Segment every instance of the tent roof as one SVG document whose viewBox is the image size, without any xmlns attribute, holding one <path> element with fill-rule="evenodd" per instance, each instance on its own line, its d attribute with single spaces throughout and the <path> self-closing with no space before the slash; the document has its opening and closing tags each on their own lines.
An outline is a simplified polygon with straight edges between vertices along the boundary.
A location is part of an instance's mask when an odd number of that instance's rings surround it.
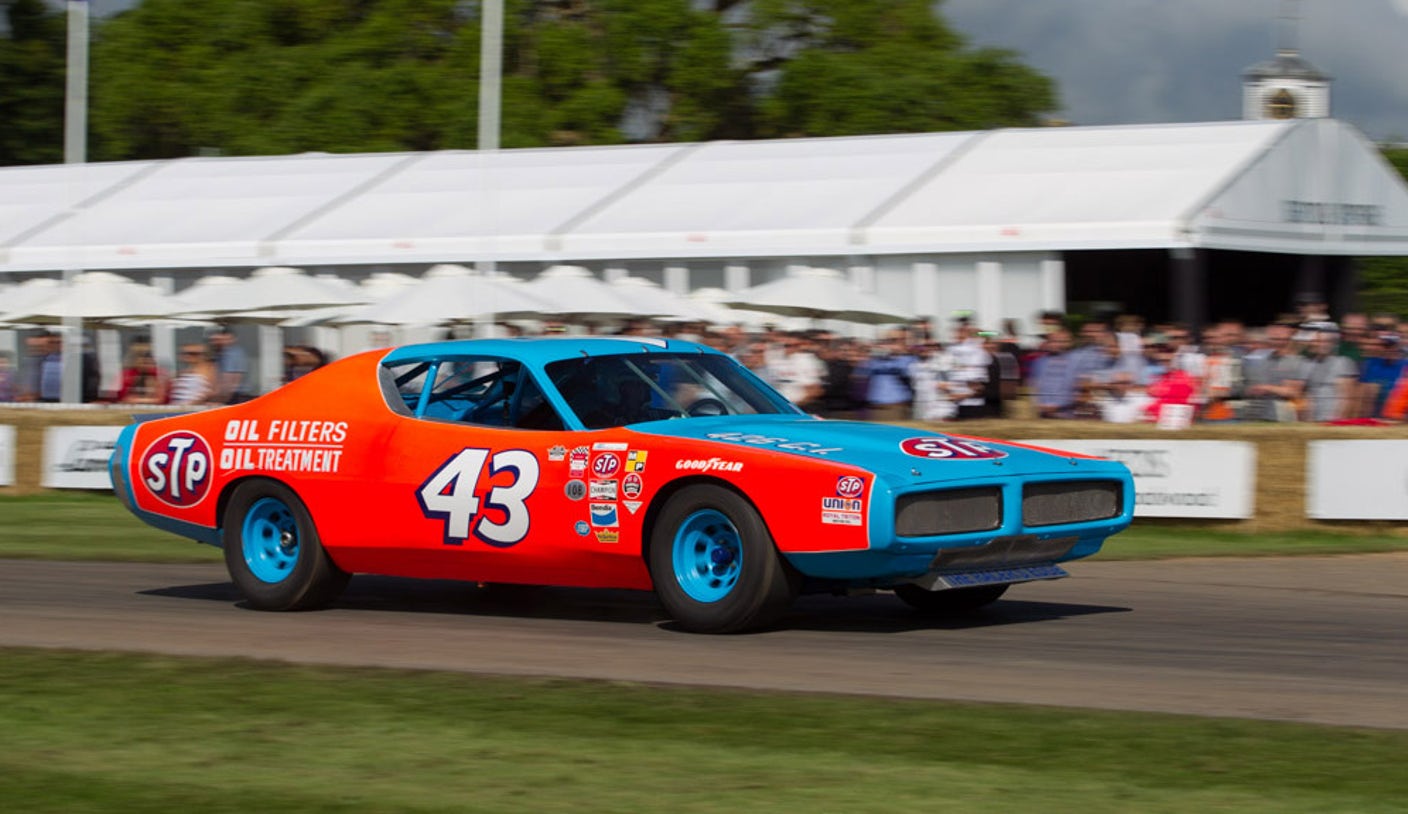
<svg viewBox="0 0 1408 814">
<path fill-rule="evenodd" d="M 595 259 L 794 256 L 1196 247 L 1321 254 L 1408 254 L 1408 187 L 1358 131 L 1332 119 L 1061 128 L 765 141 L 516 150 L 184 159 L 62 166 L 0 168 L 0 271 L 462 262 L 478 259 L 554 262 Z"/>
</svg>

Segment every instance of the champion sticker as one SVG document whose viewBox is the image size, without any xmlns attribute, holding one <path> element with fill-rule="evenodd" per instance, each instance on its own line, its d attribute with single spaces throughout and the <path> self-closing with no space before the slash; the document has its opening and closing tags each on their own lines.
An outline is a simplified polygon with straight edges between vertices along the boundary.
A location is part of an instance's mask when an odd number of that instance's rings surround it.
<svg viewBox="0 0 1408 814">
<path fill-rule="evenodd" d="M 618 481 L 614 480 L 593 480 L 590 485 L 590 495 L 593 500 L 612 501 L 616 500 L 618 496 Z"/>
<path fill-rule="evenodd" d="M 1007 457 L 1007 453 L 993 449 L 981 443 L 964 439 L 944 437 L 921 437 L 907 439 L 900 444 L 901 450 L 911 456 L 933 460 L 955 460 L 998 459 Z"/>
</svg>

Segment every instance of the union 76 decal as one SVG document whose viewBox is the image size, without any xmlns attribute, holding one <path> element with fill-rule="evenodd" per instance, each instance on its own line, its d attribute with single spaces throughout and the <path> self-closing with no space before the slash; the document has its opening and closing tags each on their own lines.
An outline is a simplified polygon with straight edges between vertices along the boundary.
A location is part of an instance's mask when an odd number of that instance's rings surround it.
<svg viewBox="0 0 1408 814">
<path fill-rule="evenodd" d="M 460 545 L 472 535 L 491 546 L 508 547 L 521 542 L 529 532 L 530 518 L 526 502 L 538 484 L 541 469 L 536 457 L 526 450 L 508 450 L 495 453 L 490 458 L 490 449 L 465 448 L 442 464 L 418 489 L 417 498 L 426 517 L 443 519 L 445 545 Z M 488 461 L 488 473 L 484 491 L 476 491 L 481 474 Z"/>
</svg>

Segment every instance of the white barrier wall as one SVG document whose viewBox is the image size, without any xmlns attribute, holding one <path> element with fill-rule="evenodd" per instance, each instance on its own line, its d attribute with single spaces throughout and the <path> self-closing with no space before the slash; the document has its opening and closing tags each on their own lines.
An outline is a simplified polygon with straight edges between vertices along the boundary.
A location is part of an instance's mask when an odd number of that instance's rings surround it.
<svg viewBox="0 0 1408 814">
<path fill-rule="evenodd" d="M 1171 440 L 1107 440 L 1069 439 L 1065 440 L 1032 440 L 1027 443 L 1118 460 L 1126 464 L 1134 477 L 1136 494 L 1135 516 L 1219 519 L 1244 519 L 1253 517 L 1256 477 L 1256 447 L 1247 442 Z"/>
<path fill-rule="evenodd" d="M 8 425 L 0 425 L 0 486 L 10 486 L 14 484 L 15 474 L 15 427 Z"/>
<path fill-rule="evenodd" d="M 50 426 L 45 431 L 42 486 L 51 488 L 92 489 L 100 490 L 112 488 L 107 466 L 117 439 L 124 427 L 118 426 Z"/>
<path fill-rule="evenodd" d="M 1408 520 L 1408 440 L 1342 440 L 1309 442 L 1307 451 L 1306 502 L 1308 516 L 1315 519 Z"/>
</svg>

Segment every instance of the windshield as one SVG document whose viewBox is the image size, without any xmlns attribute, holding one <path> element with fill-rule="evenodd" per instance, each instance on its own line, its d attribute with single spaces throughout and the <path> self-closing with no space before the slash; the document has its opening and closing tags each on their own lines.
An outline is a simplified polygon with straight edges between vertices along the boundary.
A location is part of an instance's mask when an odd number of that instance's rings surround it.
<svg viewBox="0 0 1408 814">
<path fill-rule="evenodd" d="M 717 415 L 798 413 L 796 408 L 729 357 L 719 355 L 642 353 L 563 360 L 546 365 L 547 376 L 579 419 L 590 430 L 648 421 Z"/>
</svg>

